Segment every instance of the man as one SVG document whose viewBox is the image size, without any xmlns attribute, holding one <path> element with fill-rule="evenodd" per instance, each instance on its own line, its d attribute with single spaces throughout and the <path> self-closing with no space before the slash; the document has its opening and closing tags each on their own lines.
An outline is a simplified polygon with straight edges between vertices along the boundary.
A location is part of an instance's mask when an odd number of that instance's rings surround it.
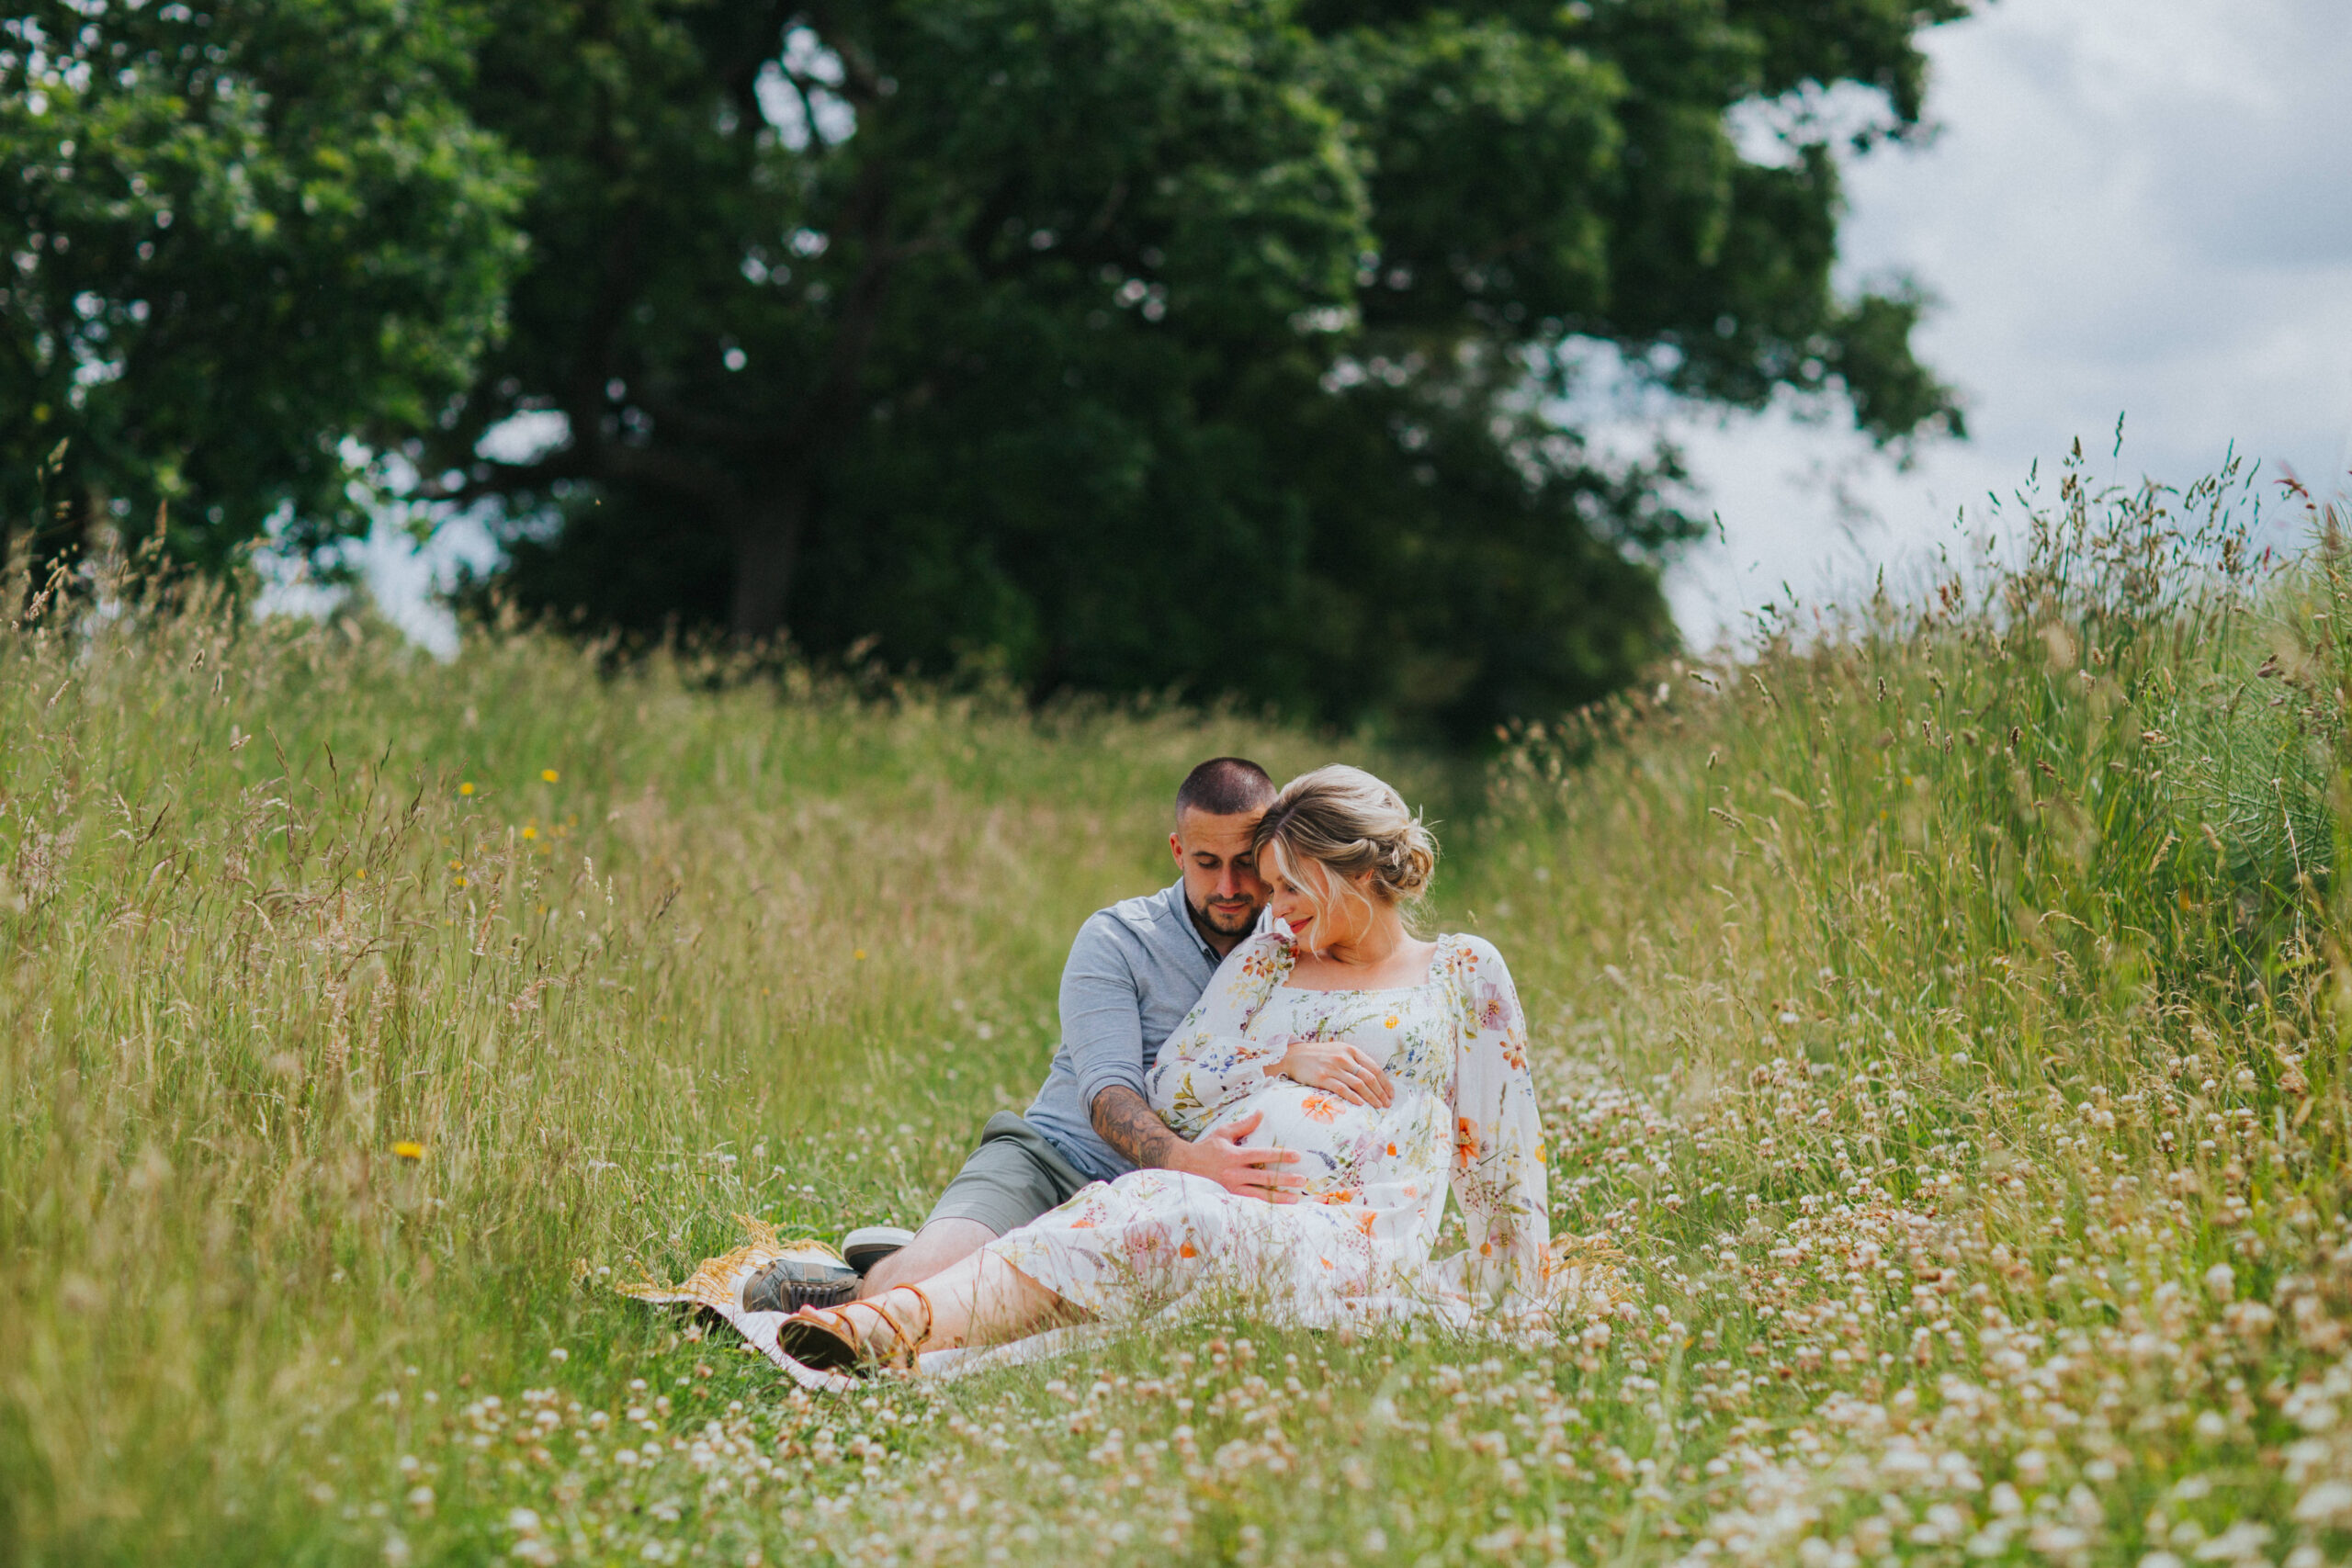
<svg viewBox="0 0 2352 1568">
<path fill-rule="evenodd" d="M 1170 1131 L 1145 1100 L 1145 1076 L 1162 1043 L 1189 1012 L 1222 960 L 1252 930 L 1268 895 L 1255 870 L 1251 835 L 1276 790 L 1263 768 L 1228 756 L 1201 763 L 1180 785 L 1170 849 L 1182 874 L 1171 887 L 1097 912 L 1081 927 L 1066 964 L 1059 993 L 1062 1040 L 1042 1089 L 1024 1115 L 999 1111 L 917 1234 L 870 1226 L 844 1238 L 846 1268 L 803 1258 L 778 1259 L 747 1281 L 743 1304 L 754 1311 L 789 1311 L 801 1304 L 830 1305 L 924 1280 L 1067 1201 L 1082 1186 L 1147 1166 L 1188 1171 L 1217 1181 L 1238 1195 L 1288 1202 L 1305 1179 L 1281 1168 L 1297 1158 L 1292 1151 L 1241 1146 L 1259 1121 L 1255 1115 L 1190 1143 Z"/>
</svg>

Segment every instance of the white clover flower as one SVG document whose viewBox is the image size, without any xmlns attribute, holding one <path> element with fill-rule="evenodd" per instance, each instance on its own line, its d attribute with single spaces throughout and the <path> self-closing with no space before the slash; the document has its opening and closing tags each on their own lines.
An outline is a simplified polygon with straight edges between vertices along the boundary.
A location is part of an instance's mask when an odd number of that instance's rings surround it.
<svg viewBox="0 0 2352 1568">
<path fill-rule="evenodd" d="M 2297 1522 L 2310 1525 L 2341 1527 L 2352 1523 L 2352 1483 L 2339 1479 L 2323 1482 L 2305 1492 L 2296 1504 L 2292 1516 Z"/>
</svg>

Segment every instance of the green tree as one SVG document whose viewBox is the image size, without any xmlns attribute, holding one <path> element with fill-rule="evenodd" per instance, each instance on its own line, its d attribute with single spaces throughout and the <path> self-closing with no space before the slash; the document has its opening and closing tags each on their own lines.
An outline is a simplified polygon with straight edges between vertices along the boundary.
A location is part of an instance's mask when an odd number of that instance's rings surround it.
<svg viewBox="0 0 2352 1568">
<path fill-rule="evenodd" d="M 1909 351 L 1916 298 L 1834 296 L 1838 169 L 1805 105 L 1853 86 L 1883 105 L 1871 135 L 1905 135 L 1922 107 L 1921 28 L 1959 14 L 1965 0 L 1620 0 L 1437 6 L 1392 0 L 227 0 L 202 6 L 52 0 L 0 20 L 0 130 L 13 271 L 0 279 L 1 506 L 68 543 L 103 517 L 171 502 L 175 552 L 215 563 L 277 516 L 315 547 L 365 522 L 356 460 L 394 447 L 424 476 L 413 493 L 492 510 L 512 546 L 503 585 L 527 602 L 647 630 L 682 620 L 933 668 L 993 668 L 1034 689 L 1232 691 L 1318 716 L 1460 738 L 1603 692 L 1672 638 L 1656 574 L 1661 553 L 1690 532 L 1670 450 L 1636 464 L 1602 457 L 1557 415 L 1595 344 L 1672 394 L 1754 408 L 1784 391 L 1840 400 L 1882 441 L 1959 424 L 1951 398 Z M 1791 129 L 1770 158 L 1744 158 L 1726 117 L 1776 104 Z"/>
<path fill-rule="evenodd" d="M 1313 40 L 1251 6 L 1012 0 L 861 9 L 821 36 L 790 6 L 514 6 L 475 96 L 477 116 L 531 152 L 544 177 L 528 216 L 537 263 L 514 293 L 514 333 L 485 369 L 467 417 L 438 447 L 457 493 L 569 502 L 561 549 L 524 551 L 524 580 L 554 603 L 579 598 L 647 623 L 683 609 L 760 637 L 794 624 L 820 640 L 883 631 L 897 650 L 1011 647 L 1026 669 L 1035 592 L 992 563 L 1035 529 L 1059 543 L 1084 514 L 1117 525 L 1175 460 L 1218 466 L 1226 420 L 1200 399 L 1235 400 L 1254 378 L 1311 383 L 1320 365 L 1291 321 L 1344 307 L 1367 244 L 1362 176 L 1339 116 L 1307 88 Z M 570 442 L 527 465 L 473 461 L 474 438 L 515 412 L 560 412 Z M 918 646 L 889 633 L 894 612 L 840 574 L 872 571 L 900 593 L 969 589 L 964 606 L 904 606 L 940 635 Z"/>
<path fill-rule="evenodd" d="M 513 544 L 505 587 L 527 601 L 647 629 L 680 619 L 941 668 L 988 663 L 1035 689 L 1234 691 L 1325 716 L 1460 737 L 1604 692 L 1672 638 L 1656 573 L 1660 550 L 1691 533 L 1670 451 L 1638 465 L 1603 460 L 1553 415 L 1592 344 L 1671 392 L 1753 409 L 1782 390 L 1840 400 L 1882 441 L 1959 424 L 1951 399 L 1909 352 L 1916 299 L 1832 294 L 1839 197 L 1833 150 L 1801 108 L 1849 83 L 1883 106 L 1871 135 L 1904 135 L 1922 108 L 1921 28 L 1962 14 L 1963 0 L 1642 0 L 1439 6 L 1401 0 L 844 0 L 836 4 L 513 3 L 503 6 L 471 98 L 475 117 L 531 155 L 543 177 L 526 216 L 535 259 L 514 292 L 514 332 L 487 361 L 460 418 L 422 450 L 442 496 L 500 506 Z M 1774 157 L 1743 158 L 1726 114 L 1759 101 L 1792 110 Z M 537 453 L 484 457 L 477 443 L 519 413 L 555 437 Z"/>
<path fill-rule="evenodd" d="M 166 502 L 175 553 L 216 565 L 282 511 L 295 542 L 317 544 L 366 525 L 352 442 L 388 444 L 432 428 L 498 328 L 505 286 L 522 254 L 512 221 L 523 186 L 518 164 L 469 118 L 455 95 L 469 73 L 474 33 L 460 8 L 429 0 L 224 0 L 212 4 L 20 3 L 0 19 L 0 230 L 9 261 L 0 288 L 0 531 L 33 523 L 42 554 L 67 549 L 110 515 L 143 533 Z"/>
</svg>

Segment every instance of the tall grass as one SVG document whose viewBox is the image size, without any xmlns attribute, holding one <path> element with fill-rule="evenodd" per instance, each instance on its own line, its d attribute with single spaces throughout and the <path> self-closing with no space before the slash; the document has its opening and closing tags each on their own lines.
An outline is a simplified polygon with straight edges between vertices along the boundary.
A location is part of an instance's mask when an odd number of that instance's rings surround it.
<svg viewBox="0 0 2352 1568">
<path fill-rule="evenodd" d="M 1570 1214 L 1625 1236 L 1696 1333 L 1683 1369 L 1700 1408 L 1750 1416 L 1685 1496 L 1688 1524 L 1731 1556 L 1869 1557 L 1883 1550 L 2082 1560 L 2343 1560 L 2352 1501 L 2334 1408 L 2352 1388 L 2342 1320 L 2347 1289 L 2341 999 L 2351 994 L 2337 863 L 2348 669 L 2336 627 L 2352 603 L 2335 516 L 2312 513 L 2313 550 L 2290 562 L 2256 553 L 2256 497 L 2235 471 L 2188 490 L 2094 491 L 2076 449 L 2052 500 L 2021 493 L 2007 555 L 1951 574 L 1918 604 L 1872 601 L 1777 633 L 1752 662 L 1678 670 L 1652 688 L 1521 739 L 1495 783 L 1498 808 L 1470 897 L 1553 1004 L 1584 1142 L 1570 1134 Z"/>
<path fill-rule="evenodd" d="M 1476 805 L 1442 799 L 1442 924 L 1494 937 L 1531 1005 L 1553 1146 L 1555 1225 L 1622 1247 L 1634 1295 L 1618 1316 L 1530 1341 L 1306 1335 L 1227 1313 L 1070 1363 L 821 1404 L 786 1393 L 758 1361 L 604 1288 L 729 1245 L 739 1210 L 797 1230 L 920 1212 L 989 1111 L 1026 1100 L 1053 1042 L 1053 978 L 1085 912 L 1164 878 L 1163 801 L 1192 760 L 1239 749 L 1283 773 L 1343 755 L 1442 797 L 1449 772 L 1235 717 L 1017 705 L 676 654 L 630 665 L 516 627 L 478 628 L 458 661 L 435 665 L 365 622 L 257 626 L 198 585 L 129 607 L 103 582 L 49 601 L 0 649 L 0 1537 L 11 1561 L 1575 1562 L 2336 1562 L 2352 1551 L 2352 1235 L 2346 1231 L 2342 841 L 2347 566 L 2327 517 L 2294 562 L 2256 555 L 2243 475 L 2175 492 L 2096 491 L 2071 462 L 2048 502 L 2018 498 L 2008 553 L 1927 593 L 1779 624 L 1752 660 L 1669 669 L 1614 704 L 1515 736 Z"/>
<path fill-rule="evenodd" d="M 21 1562 L 318 1551 L 347 1535 L 346 1507 L 379 1500 L 424 1389 L 511 1388 L 569 1345 L 575 1378 L 643 1356 L 654 1325 L 580 1280 L 676 1262 L 723 1239 L 737 1210 L 835 1233 L 844 1216 L 915 1218 L 990 1110 L 1025 1100 L 1052 1037 L 1054 985 L 1073 921 L 1092 907 L 1166 880 L 1165 804 L 1189 761 L 1224 747 L 1303 765 L 1302 742 L 1244 722 L 1103 711 L 1046 715 L 808 676 L 733 680 L 718 660 L 661 659 L 606 678 L 593 650 L 513 630 L 475 637 L 461 660 L 436 665 L 366 622 L 250 625 L 220 595 L 196 584 L 135 615 L 57 598 L 0 652 L 0 1534 Z"/>
</svg>

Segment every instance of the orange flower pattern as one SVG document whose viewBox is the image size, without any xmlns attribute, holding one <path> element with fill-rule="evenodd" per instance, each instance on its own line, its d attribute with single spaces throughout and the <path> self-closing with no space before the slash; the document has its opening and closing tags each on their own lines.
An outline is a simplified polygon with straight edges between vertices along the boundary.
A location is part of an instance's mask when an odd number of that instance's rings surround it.
<svg viewBox="0 0 2352 1568">
<path fill-rule="evenodd" d="M 1327 1320 L 1351 1299 L 1412 1293 L 1428 1269 L 1448 1190 L 1462 1209 L 1471 1246 L 1462 1268 L 1476 1298 L 1513 1310 L 1543 1302 L 1548 1224 L 1542 1130 L 1528 1067 L 1524 1018 L 1500 954 L 1481 937 L 1441 936 L 1427 978 L 1417 987 L 1321 993 L 1287 987 L 1292 950 L 1279 934 L 1251 937 L 1229 955 L 1190 1016 L 1163 1046 L 1147 1082 L 1153 1108 L 1187 1138 L 1259 1113 L 1262 1122 L 1244 1142 L 1295 1149 L 1308 1201 L 1278 1206 L 1234 1195 L 1204 1179 L 1152 1168 L 1085 1188 L 1066 1205 L 990 1245 L 1002 1258 L 1075 1304 L 1104 1314 L 1149 1310 L 1217 1280 L 1286 1296 L 1303 1317 Z M 1269 1073 L 1295 1038 L 1343 1039 L 1383 1064 L 1396 1089 L 1390 1107 L 1370 1108 Z"/>
</svg>

